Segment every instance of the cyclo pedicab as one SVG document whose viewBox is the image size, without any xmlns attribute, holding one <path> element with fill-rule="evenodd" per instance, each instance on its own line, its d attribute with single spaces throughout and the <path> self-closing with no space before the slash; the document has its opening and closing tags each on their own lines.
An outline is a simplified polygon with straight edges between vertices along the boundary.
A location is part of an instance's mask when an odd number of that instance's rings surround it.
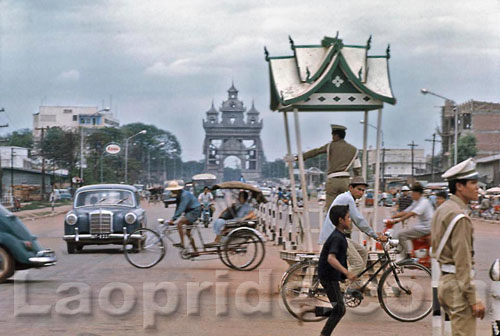
<svg viewBox="0 0 500 336">
<path fill-rule="evenodd" d="M 205 187 L 212 188 L 216 181 L 216 176 L 212 174 L 204 173 L 202 174 L 197 174 L 192 177 L 193 193 L 197 199 L 203 192 Z M 202 206 L 201 220 L 205 228 L 209 226 L 211 219 L 212 207 L 211 203 L 206 202 L 201 204 Z"/>
<path fill-rule="evenodd" d="M 208 260 L 213 258 L 204 258 L 208 256 L 216 256 L 229 268 L 242 271 L 250 271 L 258 267 L 262 262 L 265 256 L 264 238 L 257 228 L 257 220 L 238 221 L 227 219 L 220 244 L 205 244 L 199 225 L 199 220 L 184 228 L 197 232 L 202 247 L 194 254 L 191 248 L 175 247 L 180 249 L 180 255 L 183 260 L 192 259 Z M 165 237 L 173 244 L 172 232 L 177 232 L 177 227 L 166 225 L 164 219 L 158 218 L 158 228 L 140 228 L 131 233 L 124 243 L 124 250 L 125 258 L 135 267 L 144 269 L 153 267 L 165 257 L 167 249 L 164 239 Z M 250 193 L 248 202 L 254 202 L 258 204 L 267 202 L 261 191 L 252 185 L 241 182 L 223 182 L 213 186 L 212 190 L 222 189 L 230 191 L 237 191 L 244 190 Z M 234 211 L 230 205 L 226 212 Z M 141 237 L 138 244 L 137 237 Z"/>
</svg>

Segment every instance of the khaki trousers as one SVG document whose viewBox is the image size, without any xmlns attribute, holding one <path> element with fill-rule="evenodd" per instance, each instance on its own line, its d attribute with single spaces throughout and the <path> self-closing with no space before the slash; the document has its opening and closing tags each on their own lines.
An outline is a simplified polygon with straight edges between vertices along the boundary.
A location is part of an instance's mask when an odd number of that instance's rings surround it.
<svg viewBox="0 0 500 336">
<path fill-rule="evenodd" d="M 363 271 L 366 267 L 368 254 L 367 250 L 361 245 L 355 241 L 347 237 L 348 246 L 347 251 L 347 256 L 348 270 L 357 275 Z"/>
<path fill-rule="evenodd" d="M 349 186 L 349 177 L 336 177 L 334 178 L 328 178 L 326 184 L 326 198 L 324 207 L 324 211 L 327 212 L 330 206 L 333 201 L 338 195 L 347 191 Z"/>
<path fill-rule="evenodd" d="M 454 274 L 441 274 L 438 290 L 438 298 L 441 305 L 450 318 L 452 331 L 452 336 L 476 336 L 476 319 L 472 314 L 472 308 L 462 294 L 457 280 Z"/>
</svg>

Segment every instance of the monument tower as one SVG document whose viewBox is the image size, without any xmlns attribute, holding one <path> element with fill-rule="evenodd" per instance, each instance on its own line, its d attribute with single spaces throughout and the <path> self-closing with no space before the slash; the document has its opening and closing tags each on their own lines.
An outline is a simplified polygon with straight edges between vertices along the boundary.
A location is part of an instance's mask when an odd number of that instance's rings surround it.
<svg viewBox="0 0 500 336">
<path fill-rule="evenodd" d="M 228 90 L 228 98 L 224 101 L 219 109 L 215 109 L 213 102 L 211 107 L 206 113 L 206 118 L 203 122 L 203 126 L 206 134 L 203 147 L 203 151 L 205 158 L 205 172 L 216 175 L 219 181 L 222 181 L 224 176 L 224 162 L 230 155 L 239 159 L 242 174 L 246 180 L 258 180 L 261 176 L 262 168 L 262 164 L 264 157 L 260 135 L 263 125 L 262 119 L 259 119 L 259 112 L 256 110 L 253 102 L 248 112 L 243 102 L 238 99 L 238 91 L 233 84 Z"/>
</svg>

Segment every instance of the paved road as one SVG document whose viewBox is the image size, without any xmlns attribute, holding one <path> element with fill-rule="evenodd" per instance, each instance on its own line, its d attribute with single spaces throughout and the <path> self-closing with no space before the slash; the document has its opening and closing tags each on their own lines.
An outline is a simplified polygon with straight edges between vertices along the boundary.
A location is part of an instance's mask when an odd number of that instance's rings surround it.
<svg viewBox="0 0 500 336">
<path fill-rule="evenodd" d="M 107 247 L 86 247 L 82 254 L 68 255 L 61 237 L 63 232 L 63 215 L 26 222 L 32 233 L 37 235 L 42 244 L 55 250 L 60 260 L 56 266 L 43 269 L 18 272 L 13 280 L 0 286 L 0 335 L 159 335 L 318 335 L 323 323 L 308 323 L 301 326 L 282 308 L 276 291 L 279 280 L 287 265 L 279 259 L 279 249 L 267 242 L 267 256 L 260 268 L 251 272 L 240 272 L 229 270 L 218 260 L 192 261 L 181 260 L 177 252 L 170 245 L 165 260 L 151 270 L 136 269 L 127 263 L 119 248 Z M 339 326 L 336 334 L 383 335 L 430 335 L 431 318 L 414 324 L 404 324 L 391 319 L 374 303 L 375 311 L 366 315 L 351 310 Z M 492 259 L 500 256 L 500 225 L 477 223 L 475 227 L 479 278 L 485 280 L 488 267 Z M 147 208 L 149 225 L 158 217 L 169 217 L 173 211 L 156 204 Z M 483 321 L 479 335 L 488 335 L 488 323 Z M 203 235 L 209 240 L 214 236 L 210 229 L 203 229 Z M 35 312 L 27 315 L 28 308 Z"/>
</svg>

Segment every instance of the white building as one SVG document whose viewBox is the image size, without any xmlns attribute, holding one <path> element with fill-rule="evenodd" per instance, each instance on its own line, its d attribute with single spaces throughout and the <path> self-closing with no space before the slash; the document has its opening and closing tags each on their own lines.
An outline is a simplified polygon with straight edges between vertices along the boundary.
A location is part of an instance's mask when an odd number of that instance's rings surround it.
<svg viewBox="0 0 500 336">
<path fill-rule="evenodd" d="M 33 168 L 32 167 L 32 161 L 29 157 L 29 150 L 26 148 L 14 146 L 0 146 L 0 159 L 1 167 L 11 168 L 10 167 L 16 168 L 29 169 Z"/>
<path fill-rule="evenodd" d="M 410 148 L 398 149 L 385 149 L 380 150 L 380 160 L 381 164 L 380 168 L 384 175 L 384 177 L 406 177 L 412 175 L 412 161 L 411 154 L 412 150 Z M 414 154 L 413 162 L 414 174 L 420 174 L 426 172 L 426 160 L 424 152 L 424 149 L 413 149 Z M 376 150 L 370 149 L 368 152 L 368 163 L 371 168 L 373 172 L 375 168 L 375 162 Z"/>
<path fill-rule="evenodd" d="M 112 112 L 100 109 L 97 107 L 73 106 L 39 106 L 39 112 L 33 115 L 33 136 L 38 139 L 41 134 L 41 128 L 54 127 L 60 127 L 64 129 L 75 129 L 79 127 L 91 128 L 112 127 L 119 127 L 119 121 L 113 116 Z"/>
</svg>

